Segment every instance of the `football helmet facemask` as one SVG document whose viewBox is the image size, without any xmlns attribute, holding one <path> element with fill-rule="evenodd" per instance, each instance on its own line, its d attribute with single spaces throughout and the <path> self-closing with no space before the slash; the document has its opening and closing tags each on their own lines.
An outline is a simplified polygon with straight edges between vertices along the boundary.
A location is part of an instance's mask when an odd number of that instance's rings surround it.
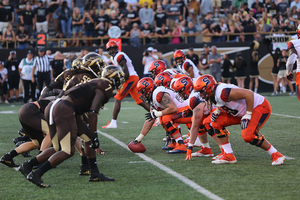
<svg viewBox="0 0 300 200">
<path fill-rule="evenodd" d="M 125 82 L 125 77 L 124 73 L 121 68 L 118 67 L 113 65 L 110 65 L 103 68 L 102 75 L 103 78 L 106 78 L 113 82 L 113 84 L 117 90 L 121 89 L 123 85 Z"/>
<path fill-rule="evenodd" d="M 100 77 L 102 72 L 102 70 L 105 66 L 103 58 L 98 54 L 96 53 L 89 53 L 83 57 L 82 66 L 92 72 L 96 77 Z"/>
</svg>

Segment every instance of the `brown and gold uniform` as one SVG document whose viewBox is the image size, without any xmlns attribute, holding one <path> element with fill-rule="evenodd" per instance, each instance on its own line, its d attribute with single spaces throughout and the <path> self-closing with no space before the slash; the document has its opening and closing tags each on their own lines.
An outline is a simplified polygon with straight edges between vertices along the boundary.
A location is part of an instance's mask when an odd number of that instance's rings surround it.
<svg viewBox="0 0 300 200">
<path fill-rule="evenodd" d="M 100 109 L 104 104 L 108 102 L 113 93 L 113 86 L 111 81 L 107 79 L 103 78 L 98 78 L 89 81 L 85 83 L 79 84 L 66 91 L 62 98 L 50 103 L 47 107 L 45 111 L 45 116 L 50 128 L 50 136 L 52 140 L 53 146 L 56 151 L 62 151 L 66 153 L 71 157 L 74 153 L 75 148 L 74 145 L 77 136 L 78 128 L 78 119 L 76 122 L 76 115 L 81 115 L 87 112 L 98 113 Z M 90 118 L 89 125 L 91 132 L 97 131 L 97 115 L 96 117 Z"/>
</svg>

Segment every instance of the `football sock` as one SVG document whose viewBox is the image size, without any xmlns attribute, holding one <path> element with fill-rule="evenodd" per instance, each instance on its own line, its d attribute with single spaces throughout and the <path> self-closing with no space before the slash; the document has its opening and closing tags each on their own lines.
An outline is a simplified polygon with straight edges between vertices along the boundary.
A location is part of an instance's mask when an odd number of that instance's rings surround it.
<svg viewBox="0 0 300 200">
<path fill-rule="evenodd" d="M 83 156 L 81 158 L 81 164 L 84 165 L 88 165 L 88 161 L 87 157 Z"/>
<path fill-rule="evenodd" d="M 230 142 L 223 144 L 222 145 L 223 149 L 225 153 L 233 153 L 233 150 L 232 150 Z"/>
<path fill-rule="evenodd" d="M 202 143 L 203 148 L 210 148 L 210 146 L 208 142 L 206 143 Z"/>
<path fill-rule="evenodd" d="M 99 173 L 98 167 L 97 166 L 96 157 L 94 158 L 87 158 L 89 165 L 89 166 L 91 170 L 91 174 L 94 174 Z"/>
<path fill-rule="evenodd" d="M 182 137 L 180 136 L 176 138 L 175 139 L 175 140 L 178 144 L 180 140 L 183 141 Z"/>
<path fill-rule="evenodd" d="M 275 154 L 277 151 L 271 144 L 268 150 L 266 150 L 271 156 L 274 152 Z"/>
<path fill-rule="evenodd" d="M 39 167 L 35 172 L 37 175 L 41 176 L 45 173 L 51 169 L 52 169 L 52 166 L 50 162 L 48 161 L 47 161 Z"/>
<path fill-rule="evenodd" d="M 6 154 L 5 157 L 5 158 L 10 159 L 11 159 L 17 156 L 18 155 L 20 155 L 14 150 L 12 150 L 12 151 Z"/>
<path fill-rule="evenodd" d="M 185 143 L 183 141 L 183 140 L 182 139 L 176 142 L 180 145 Z"/>
<path fill-rule="evenodd" d="M 255 87 L 254 92 L 257 93 L 258 89 L 256 88 Z"/>
<path fill-rule="evenodd" d="M 35 166 L 39 164 L 39 162 L 35 156 L 34 158 L 28 161 L 28 163 L 31 167 L 32 169 L 34 165 Z"/>
<path fill-rule="evenodd" d="M 111 124 L 116 125 L 117 124 L 117 120 L 112 119 L 111 122 Z"/>
</svg>

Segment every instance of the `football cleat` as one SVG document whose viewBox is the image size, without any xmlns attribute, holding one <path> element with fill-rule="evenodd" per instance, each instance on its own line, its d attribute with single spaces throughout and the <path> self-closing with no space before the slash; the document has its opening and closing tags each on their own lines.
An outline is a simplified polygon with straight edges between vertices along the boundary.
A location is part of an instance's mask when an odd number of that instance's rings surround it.
<svg viewBox="0 0 300 200">
<path fill-rule="evenodd" d="M 90 182 L 106 181 L 113 181 L 116 179 L 112 178 L 109 178 L 105 176 L 101 173 L 100 172 L 97 174 L 90 174 L 89 181 Z"/>
<path fill-rule="evenodd" d="M 114 125 L 112 124 L 107 120 L 108 124 L 104 126 L 101 127 L 105 129 L 110 128 L 117 128 L 117 124 Z"/>
<path fill-rule="evenodd" d="M 159 119 L 155 119 L 155 121 L 153 125 L 152 126 L 152 127 L 156 127 L 160 125 L 161 124 Z"/>
<path fill-rule="evenodd" d="M 235 158 L 234 154 L 230 153 L 228 153 L 228 154 L 224 152 L 222 156 L 222 157 L 217 160 L 212 161 L 213 164 L 233 164 L 237 162 L 236 158 Z"/>
<path fill-rule="evenodd" d="M 186 138 L 190 137 L 190 132 L 186 133 L 188 134 L 182 136 L 182 138 Z"/>
<path fill-rule="evenodd" d="M 88 166 L 86 165 L 81 164 L 80 169 L 79 175 L 90 175 L 90 170 Z"/>
<path fill-rule="evenodd" d="M 171 154 L 186 153 L 187 151 L 187 149 L 185 145 L 184 144 L 180 144 L 176 143 L 176 147 L 172 150 L 171 151 L 167 151 L 167 154 Z"/>
<path fill-rule="evenodd" d="M 13 160 L 14 159 L 8 159 L 4 157 L 6 156 L 3 156 L 0 160 L 0 162 L 9 167 L 14 167 L 12 168 L 17 167 L 19 167 L 19 165 L 16 165 Z"/>
<path fill-rule="evenodd" d="M 176 146 L 176 142 L 171 142 L 169 145 L 162 147 L 162 150 L 173 150 Z"/>
<path fill-rule="evenodd" d="M 194 157 L 210 157 L 214 156 L 214 155 L 211 148 L 210 148 L 204 147 L 206 148 L 200 148 L 202 149 L 196 152 L 191 154 L 193 158 Z"/>
<path fill-rule="evenodd" d="M 22 164 L 21 165 L 18 170 L 25 176 L 26 179 L 28 175 L 32 170 L 29 164 L 27 163 L 29 162 L 25 162 Z"/>
<path fill-rule="evenodd" d="M 49 185 L 44 183 L 41 178 L 40 176 L 36 175 L 36 173 L 32 172 L 30 172 L 27 177 L 27 181 L 28 180 L 34 184 L 42 188 L 47 188 L 52 186 Z"/>
<path fill-rule="evenodd" d="M 18 133 L 21 137 L 26 135 L 26 134 L 23 128 L 21 128 L 18 132 Z"/>
<path fill-rule="evenodd" d="M 281 154 L 281 153 L 277 151 L 278 152 L 274 153 L 271 155 L 272 163 L 273 166 L 282 165 L 286 159 L 286 157 Z"/>
<path fill-rule="evenodd" d="M 30 156 L 28 152 L 25 152 L 21 154 L 23 155 L 21 156 L 26 157 L 32 157 L 31 154 Z"/>
<path fill-rule="evenodd" d="M 217 160 L 221 158 L 224 152 L 223 148 L 221 148 L 221 153 L 218 155 L 212 158 L 212 160 Z"/>
</svg>

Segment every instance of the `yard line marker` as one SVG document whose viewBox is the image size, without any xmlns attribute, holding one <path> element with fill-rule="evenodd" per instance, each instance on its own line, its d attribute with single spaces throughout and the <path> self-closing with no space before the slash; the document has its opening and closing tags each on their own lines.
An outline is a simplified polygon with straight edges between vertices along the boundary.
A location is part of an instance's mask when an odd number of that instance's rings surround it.
<svg viewBox="0 0 300 200">
<path fill-rule="evenodd" d="M 275 113 L 272 112 L 271 114 L 275 115 L 280 116 L 291 118 L 295 118 L 300 119 L 300 117 L 296 116 L 287 115 Z"/>
<path fill-rule="evenodd" d="M 128 162 L 131 164 L 138 163 L 144 163 L 148 161 L 143 160 L 145 161 L 132 161 Z M 172 162 L 175 160 L 159 160 L 156 162 Z"/>
<path fill-rule="evenodd" d="M 222 198 L 218 196 L 204 188 L 199 185 L 193 181 L 180 174 L 165 166 L 147 156 L 141 153 L 134 153 L 138 156 L 144 160 L 150 163 L 169 174 L 175 177 L 181 181 L 194 189 L 198 192 L 207 197 L 213 200 L 223 200 Z M 98 133 L 105 137 L 106 137 L 129 151 L 130 151 L 127 145 L 114 137 L 108 134 L 101 131 L 97 130 Z"/>
</svg>

